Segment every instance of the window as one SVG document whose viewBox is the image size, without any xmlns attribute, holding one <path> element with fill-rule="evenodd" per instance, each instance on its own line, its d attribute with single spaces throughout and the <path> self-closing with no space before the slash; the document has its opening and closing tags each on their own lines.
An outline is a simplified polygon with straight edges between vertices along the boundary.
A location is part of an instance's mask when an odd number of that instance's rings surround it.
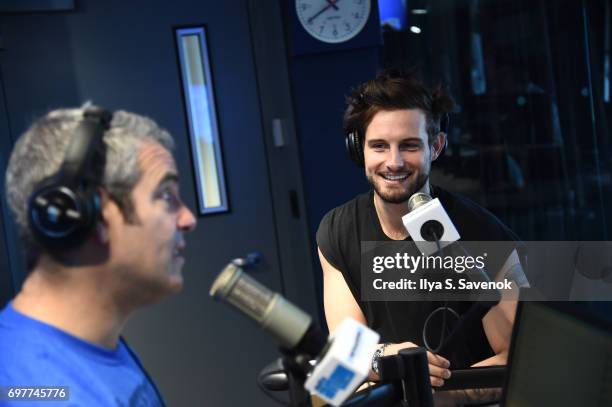
<svg viewBox="0 0 612 407">
<path fill-rule="evenodd" d="M 228 206 L 223 167 L 222 156 L 217 123 L 212 80 L 210 71 L 205 27 L 195 27 L 193 28 L 180 28 L 176 30 L 176 35 L 185 101 L 187 112 L 194 169 L 196 177 L 199 210 L 200 214 L 205 214 L 223 212 L 228 210 Z"/>
</svg>

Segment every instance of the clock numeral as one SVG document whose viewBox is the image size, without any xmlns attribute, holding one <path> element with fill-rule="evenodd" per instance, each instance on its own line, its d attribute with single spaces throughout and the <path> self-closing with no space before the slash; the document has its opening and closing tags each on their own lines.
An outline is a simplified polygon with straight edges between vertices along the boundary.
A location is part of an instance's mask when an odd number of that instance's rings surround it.
<svg viewBox="0 0 612 407">
<path fill-rule="evenodd" d="M 363 0 L 355 0 L 354 3 L 359 5 L 363 4 Z"/>
<path fill-rule="evenodd" d="M 332 33 L 334 37 L 337 37 L 338 35 L 338 33 L 336 25 L 334 24 Z"/>
<path fill-rule="evenodd" d="M 352 14 L 355 19 L 359 19 L 361 15 L 360 14 L 359 12 L 356 12 Z"/>
<path fill-rule="evenodd" d="M 300 6 L 301 10 L 304 11 L 309 10 L 307 9 L 311 8 L 311 5 L 309 4 L 302 3 Z"/>
<path fill-rule="evenodd" d="M 349 23 L 345 22 L 345 29 L 348 33 L 351 29 L 351 27 Z"/>
<path fill-rule="evenodd" d="M 319 33 L 321 34 L 323 31 L 325 27 L 326 26 L 322 25 L 321 24 Z"/>
</svg>

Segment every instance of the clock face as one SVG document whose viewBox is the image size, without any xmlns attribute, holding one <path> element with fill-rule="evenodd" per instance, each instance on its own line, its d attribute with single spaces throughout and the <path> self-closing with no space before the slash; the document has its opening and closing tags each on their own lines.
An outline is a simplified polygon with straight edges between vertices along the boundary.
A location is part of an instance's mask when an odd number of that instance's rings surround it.
<svg viewBox="0 0 612 407">
<path fill-rule="evenodd" d="M 346 41 L 357 35 L 364 27 L 370 14 L 371 0 L 296 0 L 296 10 L 299 21 L 307 32 L 315 38 L 321 41 L 329 43 L 338 43 Z"/>
</svg>

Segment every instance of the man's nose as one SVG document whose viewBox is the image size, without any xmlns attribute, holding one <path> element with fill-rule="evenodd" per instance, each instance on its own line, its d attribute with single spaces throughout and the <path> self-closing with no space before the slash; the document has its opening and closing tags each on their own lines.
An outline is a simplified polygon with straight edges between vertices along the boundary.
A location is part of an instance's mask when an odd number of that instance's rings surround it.
<svg viewBox="0 0 612 407">
<path fill-rule="evenodd" d="M 404 161 L 400 151 L 398 147 L 392 147 L 389 149 L 389 153 L 386 165 L 391 170 L 397 170 L 403 168 L 404 164 Z"/>
<path fill-rule="evenodd" d="M 196 218 L 192 212 L 187 206 L 183 205 L 180 212 L 178 220 L 178 228 L 183 231 L 189 232 L 195 230 L 196 226 Z"/>
</svg>

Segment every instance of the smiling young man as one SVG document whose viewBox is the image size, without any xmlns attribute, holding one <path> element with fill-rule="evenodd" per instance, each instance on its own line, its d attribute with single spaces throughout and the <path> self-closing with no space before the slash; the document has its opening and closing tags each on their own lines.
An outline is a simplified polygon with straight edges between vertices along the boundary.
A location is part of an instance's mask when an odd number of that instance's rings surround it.
<svg viewBox="0 0 612 407">
<path fill-rule="evenodd" d="M 354 90 L 347 100 L 348 105 L 344 117 L 344 127 L 356 162 L 365 168 L 365 174 L 373 190 L 361 195 L 329 212 L 322 220 L 317 235 L 320 259 L 324 275 L 324 305 L 327 323 L 331 332 L 348 315 L 381 333 L 381 346 L 374 356 L 390 355 L 405 347 L 424 346 L 423 331 L 427 318 L 442 304 L 438 302 L 417 301 L 405 302 L 366 301 L 362 299 L 361 274 L 361 241 L 412 240 L 402 222 L 402 216 L 408 213 L 407 201 L 415 193 L 421 191 L 439 198 L 464 240 L 473 241 L 498 240 L 515 240 L 516 236 L 493 215 L 467 199 L 430 184 L 429 179 L 431 165 L 443 152 L 446 135 L 440 128 L 441 118 L 453 109 L 453 101 L 441 88 L 429 89 L 412 74 L 398 71 L 386 71 Z M 443 355 L 427 352 L 432 386 L 441 386 L 450 375 L 450 368 L 464 368 L 475 364 L 482 365 L 504 364 L 509 346 L 515 303 L 502 302 L 474 324 L 465 342 Z M 456 302 L 448 305 L 459 315 L 465 314 L 472 304 L 465 302 Z M 435 338 L 428 334 L 429 341 L 435 344 L 439 340 L 441 327 L 437 327 Z M 375 377 L 377 364 L 372 363 Z"/>
<path fill-rule="evenodd" d="M 12 405 L 7 391 L 41 386 L 52 391 L 51 398 L 63 394 L 67 399 L 45 404 L 66 406 L 161 406 L 164 402 L 134 354 L 120 336 L 128 318 L 136 311 L 180 290 L 183 283 L 181 272 L 183 265 L 184 233 L 193 230 L 196 222 L 192 213 L 180 199 L 176 164 L 170 152 L 173 138 L 150 119 L 123 111 L 115 111 L 110 122 L 96 124 L 105 128 L 89 160 L 80 172 L 78 185 L 86 184 L 97 192 L 97 211 L 90 230 L 72 246 L 62 244 L 51 247 L 37 233 L 28 214 L 30 197 L 36 196 L 52 174 L 56 174 L 74 144 L 79 142 L 84 122 L 101 116 L 99 108 L 88 107 L 81 109 L 65 109 L 53 111 L 35 122 L 17 142 L 12 153 L 6 175 L 7 197 L 26 248 L 29 270 L 20 292 L 0 313 L 0 347 L 2 355 L 0 366 L 0 405 Z M 50 394 L 39 391 L 29 399 L 36 405 L 36 398 Z M 21 399 L 13 405 L 31 405 Z"/>
</svg>

